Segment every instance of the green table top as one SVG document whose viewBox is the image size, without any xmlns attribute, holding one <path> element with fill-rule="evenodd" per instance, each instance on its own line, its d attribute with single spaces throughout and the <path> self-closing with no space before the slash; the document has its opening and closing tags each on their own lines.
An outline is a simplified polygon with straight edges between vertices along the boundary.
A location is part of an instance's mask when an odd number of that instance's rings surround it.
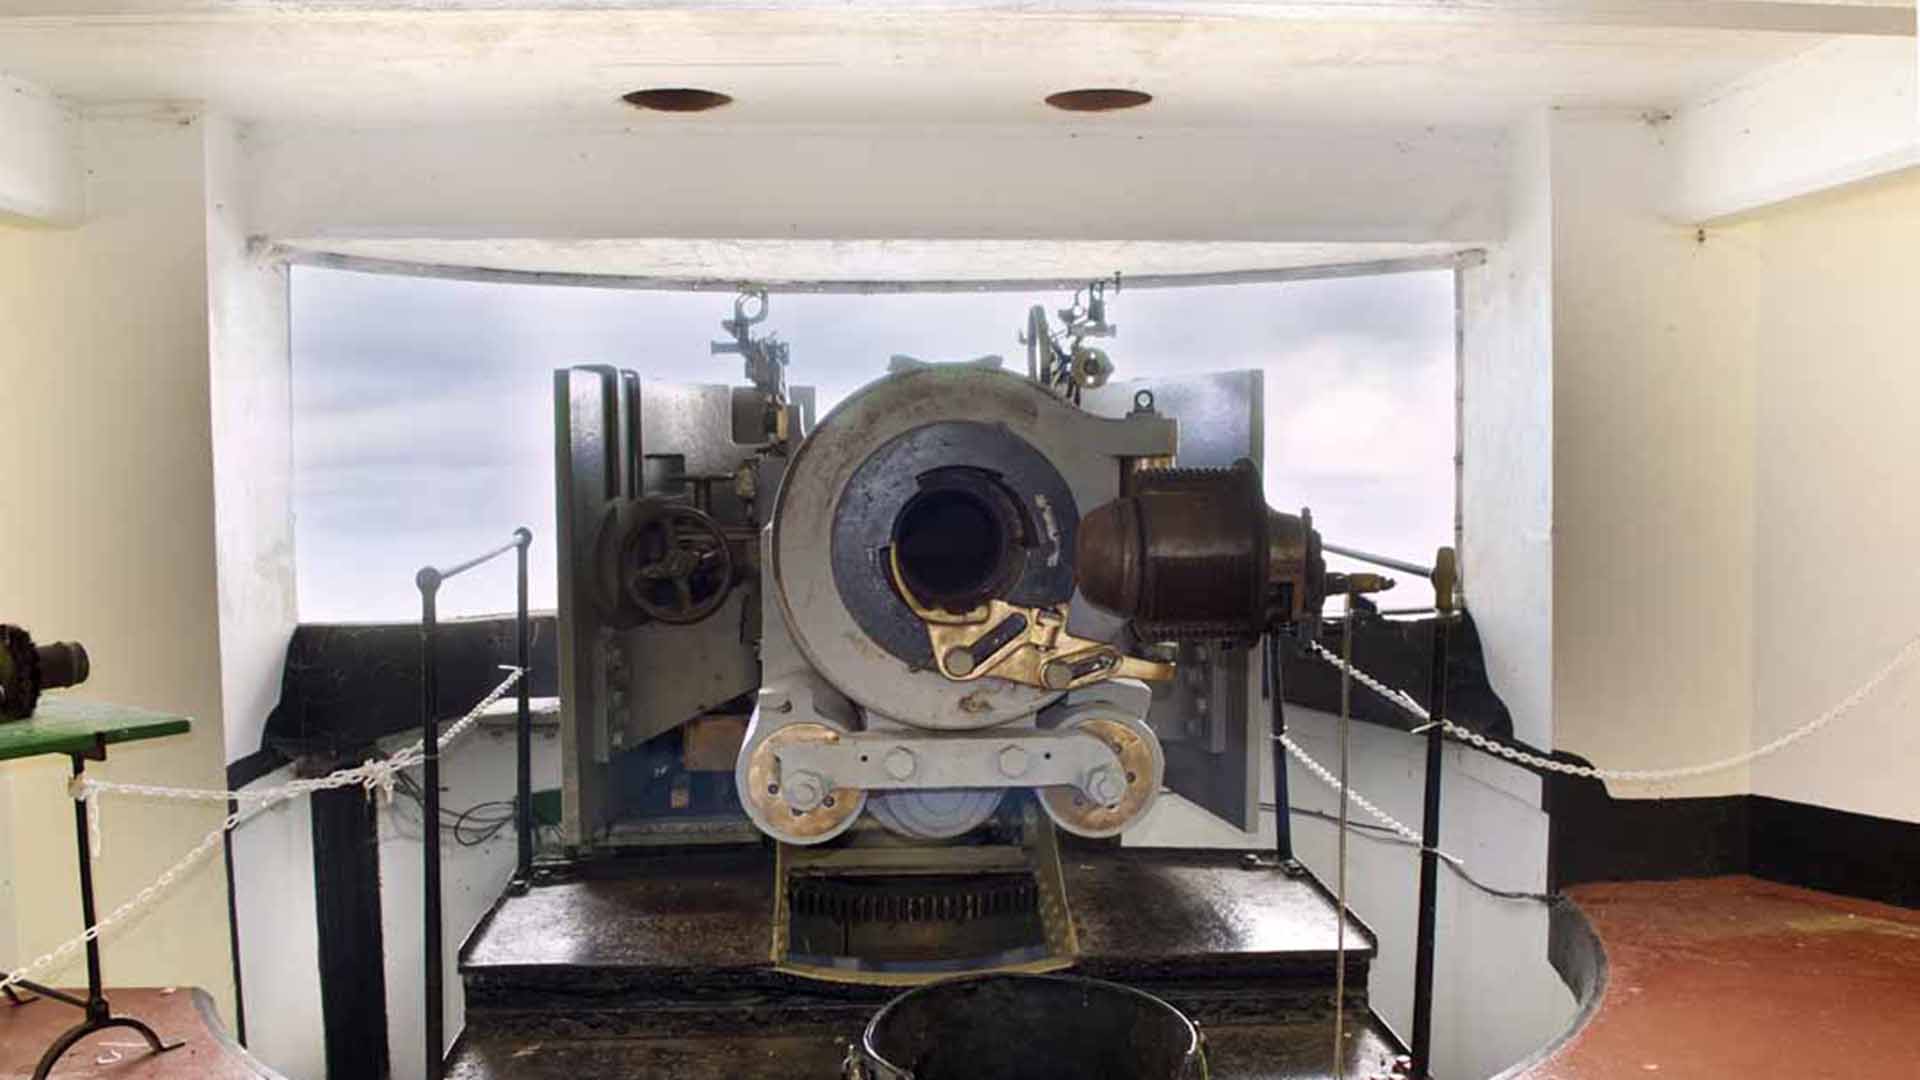
<svg viewBox="0 0 1920 1080">
<path fill-rule="evenodd" d="M 34 715 L 26 720 L 0 720 L 0 761 L 39 755 L 85 753 L 100 743 L 111 744 L 144 740 L 188 732 L 192 722 L 186 717 L 106 703 L 71 699 L 57 693 L 42 698 Z"/>
</svg>

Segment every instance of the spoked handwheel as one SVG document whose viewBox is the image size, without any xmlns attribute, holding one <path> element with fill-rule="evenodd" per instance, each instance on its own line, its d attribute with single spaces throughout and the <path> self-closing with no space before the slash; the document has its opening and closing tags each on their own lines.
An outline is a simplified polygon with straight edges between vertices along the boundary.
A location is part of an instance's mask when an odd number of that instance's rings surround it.
<svg viewBox="0 0 1920 1080">
<path fill-rule="evenodd" d="M 652 504 L 638 514 L 624 537 L 620 562 L 621 586 L 627 598 L 649 618 L 672 624 L 689 624 L 705 618 L 721 608 L 734 578 L 733 554 L 722 528 L 711 516 L 690 506 L 675 504 Z"/>
</svg>

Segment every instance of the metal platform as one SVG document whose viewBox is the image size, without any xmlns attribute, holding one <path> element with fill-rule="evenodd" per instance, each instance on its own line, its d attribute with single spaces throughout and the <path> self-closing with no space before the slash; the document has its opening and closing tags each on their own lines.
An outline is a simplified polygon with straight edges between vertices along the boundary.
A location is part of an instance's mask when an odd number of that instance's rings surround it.
<svg viewBox="0 0 1920 1080">
<path fill-rule="evenodd" d="M 773 856 L 763 848 L 647 855 L 594 864 L 579 878 L 506 898 L 461 953 L 469 1026 L 448 1075 L 465 1080 L 593 1075 L 728 1076 L 747 1080 L 837 1076 L 846 1043 L 895 989 L 815 981 L 777 972 L 770 959 L 769 917 L 774 899 Z M 1159 993 L 1201 1022 L 1214 1049 L 1214 1077 L 1276 1080 L 1331 1075 L 1335 913 L 1317 882 L 1245 864 L 1237 853 L 1137 851 L 1103 847 L 1068 847 L 1062 855 L 1082 955 L 1076 970 Z M 1363 996 L 1374 940 L 1364 925 L 1348 920 L 1349 1076 L 1386 1076 L 1401 1048 L 1366 1010 Z"/>
<path fill-rule="evenodd" d="M 523 1034 L 470 1035 L 462 1044 L 448 1070 L 449 1080 L 578 1080 L 582 1077 L 726 1078 L 730 1080 L 839 1080 L 849 1038 L 858 1037 L 858 1026 L 842 1031 L 821 1028 L 802 1033 L 671 1036 L 665 1035 L 620 1039 L 555 1039 Z M 1212 1080 L 1326 1080 L 1333 1076 L 1330 1011 L 1323 1016 L 1260 1024 L 1204 1025 Z M 1394 1060 L 1405 1052 L 1364 1010 L 1350 1010 L 1345 1076 L 1354 1080 L 1398 1080 Z"/>
</svg>

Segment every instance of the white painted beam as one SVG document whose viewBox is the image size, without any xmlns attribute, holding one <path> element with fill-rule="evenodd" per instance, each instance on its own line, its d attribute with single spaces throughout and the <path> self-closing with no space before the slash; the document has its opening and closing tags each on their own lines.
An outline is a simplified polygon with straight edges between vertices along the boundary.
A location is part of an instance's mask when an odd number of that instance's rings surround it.
<svg viewBox="0 0 1920 1080">
<path fill-rule="evenodd" d="M 838 12 L 868 8 L 893 12 L 1007 12 L 1011 14 L 1127 14 L 1195 18 L 1232 17 L 1352 23 L 1401 22 L 1501 25 L 1609 26 L 1651 28 L 1696 28 L 1809 34 L 1913 36 L 1916 28 L 1913 3 L 1810 2 L 1791 0 L 885 0 L 674 0 L 0 0 L 0 17 L 188 17 L 265 15 L 294 18 L 333 14 L 483 12 L 563 10 L 822 10 Z"/>
<path fill-rule="evenodd" d="M 1483 243 L 1500 237 L 1505 183 L 1504 133 L 1495 128 L 1305 129 L 1263 135 L 1014 133 L 960 129 L 792 132 L 780 129 L 679 134 L 447 129 L 369 132 L 259 126 L 252 141 L 254 230 L 273 238 L 606 239 L 638 237 L 1153 241 Z"/>
<path fill-rule="evenodd" d="M 30 223 L 62 225 L 76 223 L 84 213 L 84 170 L 81 163 L 80 120 L 71 108 L 35 85 L 0 75 L 0 219 L 23 220 Z"/>
<path fill-rule="evenodd" d="M 1728 219 L 1772 205 L 1920 165 L 1920 54 L 1911 40 L 1887 39 L 1834 40 L 1762 71 L 1708 99 L 1683 107 L 1674 114 L 1668 139 L 1673 154 L 1673 181 L 1667 214 L 1682 222 L 1703 223 Z"/>
</svg>

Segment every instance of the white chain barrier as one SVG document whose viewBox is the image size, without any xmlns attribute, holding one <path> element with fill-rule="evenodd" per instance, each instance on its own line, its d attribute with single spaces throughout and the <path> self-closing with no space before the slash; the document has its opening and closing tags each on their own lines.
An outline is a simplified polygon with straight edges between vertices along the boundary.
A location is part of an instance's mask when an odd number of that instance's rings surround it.
<svg viewBox="0 0 1920 1080">
<path fill-rule="evenodd" d="M 99 796 L 111 794 L 178 800 L 233 802 L 240 806 L 181 859 L 140 892 L 79 935 L 0 979 L 0 991 L 57 963 L 157 899 L 218 845 L 226 832 L 276 804 L 313 792 L 357 785 L 390 801 L 399 773 L 425 760 L 423 739 L 396 754 L 318 778 L 298 780 L 272 788 L 238 791 L 205 790 L 111 782 L 82 777 L 69 786 L 74 798 L 86 802 L 95 858 L 101 850 Z M 1893 676 L 1920 659 L 1920 636 L 1914 637 L 1868 680 L 1832 707 L 1801 726 L 1751 750 L 1719 760 L 1669 769 L 1623 770 L 1581 766 L 1524 752 L 1447 720 L 1439 721 L 1448 735 L 1517 764 L 1583 778 L 1643 783 L 1690 778 L 1728 770 L 1780 751 L 1853 711 Z M 1277 740 L 1304 768 L 1400 838 L 1423 848 L 1423 837 L 1347 786 L 1284 733 Z M 1317 642 L 1311 643 L 1312 653 L 1426 724 L 1433 723 L 1430 712 L 1404 691 L 1384 684 Z M 481 714 L 524 677 L 524 670 L 504 665 L 509 675 L 458 721 L 441 733 L 437 748 L 443 752 L 476 724 Z M 1458 863 L 1458 858 L 1436 850 L 1439 857 Z"/>
<path fill-rule="evenodd" d="M 1797 728 L 1751 751 L 1716 761 L 1662 770 L 1615 770 L 1582 766 L 1529 754 L 1443 719 L 1440 723 L 1446 733 L 1504 759 L 1558 773 L 1594 779 L 1644 783 L 1696 777 L 1730 769 L 1774 753 L 1810 735 L 1857 708 L 1892 676 L 1920 659 L 1920 636 L 1914 637 L 1862 685 L 1831 708 Z M 1309 754 L 1284 732 L 1274 738 L 1307 771 L 1408 844 L 1425 851 L 1424 837 L 1342 782 L 1339 777 Z M 1317 642 L 1311 642 L 1312 653 L 1412 715 L 1424 725 L 1433 724 L 1430 712 L 1404 690 L 1391 687 L 1343 660 L 1341 656 Z M 1464 861 L 1436 847 L 1435 856 L 1464 869 Z"/>
<path fill-rule="evenodd" d="M 1920 635 L 1909 640 L 1883 667 L 1842 700 L 1801 726 L 1749 751 L 1706 763 L 1663 769 L 1609 769 L 1577 765 L 1524 752 L 1445 719 L 1440 722 L 1446 733 L 1491 754 L 1525 766 L 1577 777 L 1635 783 L 1656 783 L 1703 776 L 1732 769 L 1770 755 L 1814 733 L 1854 710 L 1893 676 L 1920 659 Z M 1309 644 L 1315 655 L 1427 724 L 1433 723 L 1430 712 L 1404 691 L 1383 684 L 1316 641 Z"/>
<path fill-rule="evenodd" d="M 1383 810 L 1351 787 L 1343 787 L 1339 778 L 1329 769 L 1313 758 L 1288 735 L 1283 733 L 1276 738 L 1284 749 L 1310 773 L 1337 792 L 1344 791 L 1347 799 L 1352 805 L 1366 813 L 1400 838 L 1416 846 L 1423 846 L 1421 835 Z M 1443 852 L 1436 852 L 1451 861 L 1459 861 Z"/>
<path fill-rule="evenodd" d="M 384 801 L 390 801 L 400 772 L 425 762 L 424 738 L 393 755 L 316 778 L 297 780 L 276 787 L 238 791 L 195 789 L 110 782 L 80 776 L 68 786 L 73 798 L 86 803 L 94 857 L 100 856 L 100 795 L 113 794 L 172 800 L 234 802 L 239 806 L 183 857 L 142 890 L 74 938 L 0 978 L 0 990 L 8 989 L 69 957 L 102 934 L 154 902 L 196 864 L 219 846 L 225 833 L 273 806 L 313 792 L 356 786 L 364 788 L 371 799 L 377 792 Z M 523 668 L 501 665 L 510 674 L 459 720 L 441 731 L 435 753 L 443 752 L 473 728 L 485 711 L 503 697 L 526 674 Z"/>
</svg>

